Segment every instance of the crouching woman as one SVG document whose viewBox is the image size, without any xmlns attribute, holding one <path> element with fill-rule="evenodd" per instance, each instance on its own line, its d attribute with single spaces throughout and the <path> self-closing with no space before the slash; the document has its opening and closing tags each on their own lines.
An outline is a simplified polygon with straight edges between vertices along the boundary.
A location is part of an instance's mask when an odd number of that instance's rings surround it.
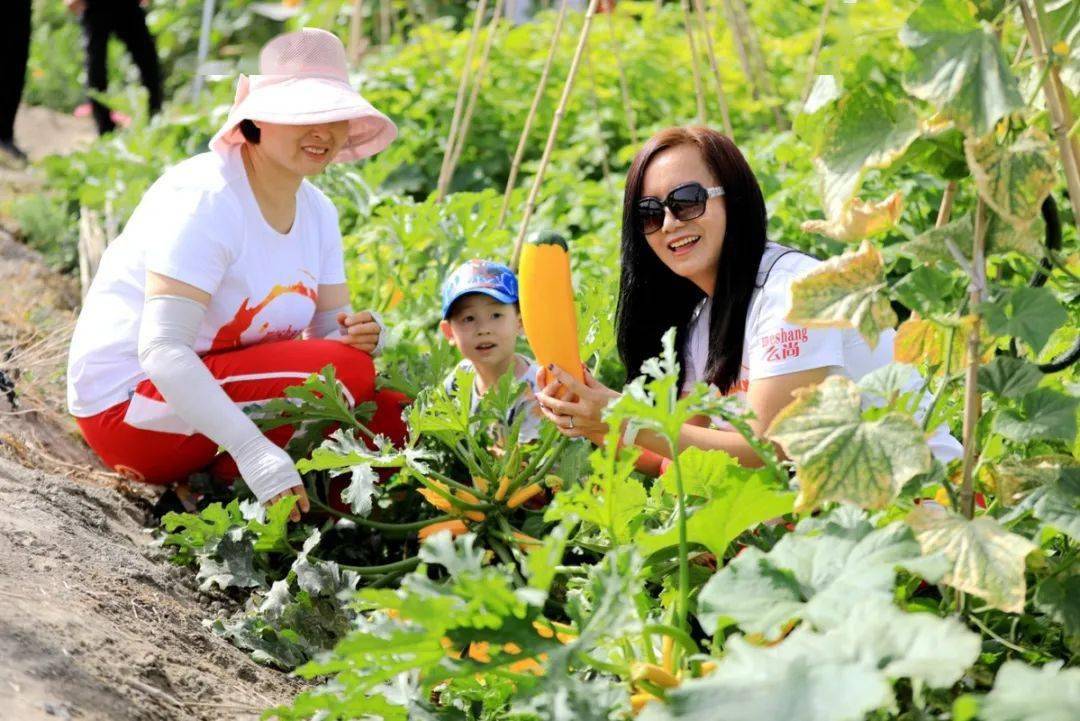
<svg viewBox="0 0 1080 721">
<path fill-rule="evenodd" d="M 372 354 L 378 351 L 384 330 L 375 314 L 350 309 L 336 209 L 306 178 L 322 172 L 329 163 L 355 161 L 382 151 L 396 137 L 396 127 L 349 86 L 343 45 L 332 33 L 308 29 L 276 37 L 261 51 L 259 75 L 240 77 L 234 107 L 207 151 L 172 167 L 147 191 L 121 235 L 107 249 L 77 322 L 68 363 L 68 405 L 88 443 L 107 465 L 129 478 L 156 484 L 184 481 L 190 473 L 211 467 L 221 476 L 240 474 L 259 500 L 267 504 L 290 494 L 299 495 L 298 510 L 309 509 L 303 483 L 283 447 L 293 431 L 287 426 L 263 435 L 242 408 L 284 395 L 284 390 L 331 363 L 347 397 L 353 404 L 374 400 L 378 406 L 371 428 L 400 442 L 404 434 L 400 395 L 376 392 Z"/>
</svg>

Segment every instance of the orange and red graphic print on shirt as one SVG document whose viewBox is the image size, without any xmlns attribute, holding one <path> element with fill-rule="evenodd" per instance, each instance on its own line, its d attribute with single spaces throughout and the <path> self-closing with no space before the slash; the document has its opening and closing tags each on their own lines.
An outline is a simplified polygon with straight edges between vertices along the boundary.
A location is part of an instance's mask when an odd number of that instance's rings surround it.
<svg viewBox="0 0 1080 721">
<path fill-rule="evenodd" d="M 296 294 L 310 299 L 313 303 L 317 303 L 318 291 L 307 286 L 301 281 L 289 285 L 275 285 L 263 299 L 254 305 L 249 305 L 250 298 L 244 298 L 232 319 L 220 327 L 212 342 L 209 352 L 215 352 L 234 349 L 242 347 L 241 337 L 251 327 L 257 315 L 276 299 L 286 294 Z M 295 337 L 301 331 L 291 328 L 265 333 L 268 325 L 264 323 L 260 330 L 264 332 L 264 337 L 260 338 L 259 342 L 288 339 Z"/>
</svg>

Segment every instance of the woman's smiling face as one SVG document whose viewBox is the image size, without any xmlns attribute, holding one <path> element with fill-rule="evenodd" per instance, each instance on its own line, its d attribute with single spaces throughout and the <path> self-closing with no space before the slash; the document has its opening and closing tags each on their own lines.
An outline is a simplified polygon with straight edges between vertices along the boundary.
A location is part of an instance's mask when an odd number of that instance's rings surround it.
<svg viewBox="0 0 1080 721">
<path fill-rule="evenodd" d="M 711 297 L 713 292 L 718 262 L 726 231 L 726 205 L 723 196 L 707 199 L 705 214 L 692 220 L 680 221 L 666 207 L 664 225 L 658 230 L 645 236 L 652 250 L 672 272 L 693 282 Z M 696 146 L 685 143 L 661 151 L 653 157 L 644 174 L 640 199 L 651 196 L 662 201 L 675 187 L 695 181 L 707 188 L 719 185 Z"/>
</svg>

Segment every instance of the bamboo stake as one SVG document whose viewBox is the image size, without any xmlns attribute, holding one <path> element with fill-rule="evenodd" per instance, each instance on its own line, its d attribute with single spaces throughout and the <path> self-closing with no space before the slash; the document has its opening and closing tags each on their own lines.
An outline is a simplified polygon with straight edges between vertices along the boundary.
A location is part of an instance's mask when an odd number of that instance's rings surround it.
<svg viewBox="0 0 1080 721">
<path fill-rule="evenodd" d="M 616 32 L 614 18 L 616 10 L 614 6 L 608 11 L 608 23 L 611 46 L 611 52 L 614 58 L 618 73 L 624 111 L 632 142 L 636 146 L 639 141 L 635 114 L 633 109 L 627 80 L 622 60 L 621 52 Z"/>
<path fill-rule="evenodd" d="M 697 105 L 697 121 L 699 125 L 706 125 L 706 109 L 704 92 L 696 44 L 692 30 L 692 23 L 689 4 L 689 0 L 682 0 L 685 30 L 689 45 Z"/>
<path fill-rule="evenodd" d="M 1040 73 L 1044 76 L 1043 93 L 1050 113 L 1052 129 L 1056 140 L 1065 174 L 1074 217 L 1080 219 L 1080 142 L 1068 136 L 1073 124 L 1071 111 L 1064 99 L 1064 92 L 1056 66 L 1047 67 L 1048 60 L 1041 26 L 1037 15 L 1032 12 L 1027 0 L 1021 0 L 1019 4 L 1027 32 L 1028 41 Z"/>
<path fill-rule="evenodd" d="M 498 229 L 503 227 L 507 213 L 512 192 L 515 186 L 518 173 L 531 128 L 544 93 L 562 29 L 567 9 L 568 0 L 562 0 L 553 31 L 547 57 L 514 155 L 504 193 L 504 197 L 497 224 Z"/>
<path fill-rule="evenodd" d="M 366 40 L 363 36 L 363 24 L 362 20 L 363 0 L 354 0 L 350 25 L 349 35 L 348 54 L 350 62 L 354 64 L 358 63 L 363 53 L 367 46 Z"/>
<path fill-rule="evenodd" d="M 393 29 L 391 23 L 390 0 L 379 0 L 380 29 L 381 45 L 386 45 L 391 41 Z"/>
<path fill-rule="evenodd" d="M 561 96 L 533 184 L 525 206 L 523 219 L 515 243 L 510 267 L 516 272 L 519 262 L 522 247 L 532 215 L 535 209 L 540 187 L 556 141 L 560 123 L 563 117 L 588 37 L 589 32 L 596 9 L 599 0 L 590 0 L 584 19 L 582 28 Z"/>
<path fill-rule="evenodd" d="M 804 87 L 801 97 L 800 106 L 805 105 L 813 86 L 816 75 L 816 68 L 820 53 L 822 49 L 828 21 L 832 8 L 833 0 L 824 0 L 824 3 L 818 31 L 813 48 L 806 78 L 804 82 Z"/>
<path fill-rule="evenodd" d="M 612 182 L 607 143 L 603 137 L 602 128 L 599 121 L 600 115 L 600 106 L 596 86 L 594 69 L 591 48 L 586 47 L 583 59 L 590 89 L 590 102 L 593 115 L 597 120 L 597 141 L 603 149 L 601 157 L 601 168 L 609 192 L 614 192 L 614 187 Z"/>
<path fill-rule="evenodd" d="M 776 103 L 777 98 L 758 38 L 757 33 L 745 4 L 742 0 L 730 0 L 741 32 L 745 35 L 749 59 L 753 67 L 763 93 L 769 100 L 770 107 L 778 130 L 784 131 L 788 129 L 787 123 Z"/>
<path fill-rule="evenodd" d="M 963 416 L 963 451 L 962 482 L 959 494 L 961 510 L 964 516 L 971 520 L 974 514 L 973 472 L 977 456 L 976 447 L 976 428 L 981 412 L 981 395 L 979 391 L 977 377 L 980 359 L 980 337 L 981 313 L 979 309 L 984 298 L 986 281 L 985 244 L 987 217 L 985 201 L 980 197 L 977 203 L 972 254 L 972 271 L 969 287 L 969 305 L 974 316 L 974 321 L 968 338 L 965 377 L 965 396 Z"/>
<path fill-rule="evenodd" d="M 935 228 L 941 228 L 949 222 L 957 189 L 957 181 L 949 181 L 945 188 L 935 224 Z"/>
<path fill-rule="evenodd" d="M 753 70 L 751 66 L 743 35 L 730 0 L 722 0 L 725 17 L 729 30 L 732 36 L 739 60 L 745 76 L 750 86 L 752 98 L 757 99 L 761 96 Z"/>
<path fill-rule="evenodd" d="M 469 82 L 476 42 L 483 22 L 483 18 L 487 0 L 478 0 L 473 28 L 467 48 L 465 60 L 455 102 L 455 106 L 441 168 L 437 184 L 437 198 L 440 203 L 445 196 L 446 187 L 449 182 L 445 177 L 455 146 L 465 98 L 465 92 Z"/>
<path fill-rule="evenodd" d="M 712 26 L 709 22 L 705 9 L 705 0 L 693 0 L 697 13 L 698 19 L 704 35 L 707 54 L 714 78 L 717 97 L 726 134 L 731 138 L 735 137 L 726 96 L 723 87 L 712 39 Z"/>
<path fill-rule="evenodd" d="M 473 78 L 471 93 L 449 166 L 446 172 L 446 183 L 448 187 L 457 166 L 470 129 L 472 119 L 487 68 L 491 49 L 498 30 L 498 26 L 502 15 L 504 0 L 496 0 L 495 7 L 476 72 Z"/>
</svg>

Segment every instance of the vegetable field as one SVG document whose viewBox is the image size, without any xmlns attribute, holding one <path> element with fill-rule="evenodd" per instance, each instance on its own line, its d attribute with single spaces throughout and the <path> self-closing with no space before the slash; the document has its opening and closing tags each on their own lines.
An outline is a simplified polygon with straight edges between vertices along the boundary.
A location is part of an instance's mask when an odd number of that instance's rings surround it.
<svg viewBox="0 0 1080 721">
<path fill-rule="evenodd" d="M 166 514 L 153 534 L 170 561 L 228 604 L 207 616 L 205 626 L 274 670 L 308 681 L 291 702 L 264 708 L 265 719 L 767 721 L 1074 721 L 1080 718 L 1080 374 L 1080 4 L 1074 0 L 836 0 L 592 1 L 584 13 L 549 2 L 526 24 L 498 20 L 504 1 L 449 2 L 306 0 L 280 20 L 241 0 L 219 1 L 210 36 L 211 73 L 198 97 L 192 93 L 202 2 L 154 0 L 147 13 L 166 69 L 170 103 L 152 120 L 124 62 L 115 63 L 111 103 L 133 117 L 131 126 L 82 150 L 35 164 L 46 188 L 8 203 L 27 241 L 58 270 L 77 273 L 79 217 L 91 210 L 121 227 L 147 188 L 168 166 L 203 150 L 232 102 L 236 72 L 251 72 L 259 46 L 281 30 L 315 25 L 335 32 L 360 55 L 353 84 L 399 126 L 398 140 L 376 157 L 313 177 L 339 212 L 353 307 L 381 311 L 392 337 L 377 365 L 381 385 L 407 393 L 408 444 L 399 449 L 367 429 L 372 407 L 349 408 L 330 366 L 255 413 L 261 428 L 302 427 L 287 447 L 308 488 L 313 511 L 290 522 L 294 496 L 265 509 L 243 488 L 192 478 L 202 498 L 197 512 Z M 793 285 L 791 320 L 807 327 L 854 328 L 873 347 L 886 329 L 897 328 L 894 362 L 856 383 L 839 376 L 800 390 L 760 438 L 752 433 L 745 408 L 703 384 L 679 394 L 680 353 L 672 330 L 641 377 L 625 377 L 615 336 L 623 178 L 644 139 L 663 127 L 704 123 L 732 135 L 757 175 L 767 200 L 770 239 L 829 260 Z M 581 358 L 596 377 L 624 393 L 605 412 L 612 431 L 603 447 L 565 438 L 547 421 L 537 441 L 519 442 L 520 422 L 504 422 L 522 387 L 508 375 L 473 407 L 471 378 L 462 372 L 452 394 L 443 383 L 461 358 L 439 333 L 439 290 L 450 269 L 473 257 L 510 262 L 517 242 L 546 230 L 568 238 Z M 634 471 L 637 449 L 618 443 L 623 422 L 677 442 L 682 425 L 699 415 L 723 418 L 748 438 L 766 463 L 747 469 L 721 451 L 685 450 L 654 480 Z M 25 100 L 66 111 L 79 102 L 77 60 L 48 46 L 77 47 L 76 25 L 41 6 Z M 964 444 L 964 457 L 945 466 L 933 458 L 926 439 L 942 423 Z M 914 392 L 906 382 L 913 367 L 923 382 Z"/>
</svg>

